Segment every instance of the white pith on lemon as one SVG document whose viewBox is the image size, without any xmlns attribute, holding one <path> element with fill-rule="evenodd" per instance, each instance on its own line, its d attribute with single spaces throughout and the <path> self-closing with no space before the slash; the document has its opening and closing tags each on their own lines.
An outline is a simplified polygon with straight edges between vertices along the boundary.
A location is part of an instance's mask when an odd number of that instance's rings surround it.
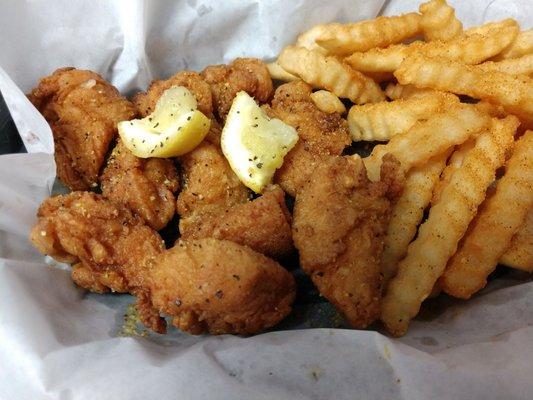
<svg viewBox="0 0 533 400">
<path fill-rule="evenodd" d="M 157 102 L 154 112 L 145 118 L 128 121 L 123 121 L 118 124 L 118 132 L 127 148 L 136 156 L 142 158 L 156 157 L 163 158 L 179 156 L 189 152 L 199 145 L 209 131 L 211 120 L 197 109 L 197 101 L 187 88 L 179 86 L 167 89 Z"/>
<path fill-rule="evenodd" d="M 251 97 L 246 92 L 242 91 L 236 95 L 229 112 L 221 136 L 221 144 L 222 150 L 232 169 L 242 182 L 256 193 L 260 193 L 266 185 L 270 183 L 276 170 L 283 164 L 283 158 L 294 146 L 298 140 L 298 134 L 294 128 L 278 119 L 270 119 Z"/>
</svg>

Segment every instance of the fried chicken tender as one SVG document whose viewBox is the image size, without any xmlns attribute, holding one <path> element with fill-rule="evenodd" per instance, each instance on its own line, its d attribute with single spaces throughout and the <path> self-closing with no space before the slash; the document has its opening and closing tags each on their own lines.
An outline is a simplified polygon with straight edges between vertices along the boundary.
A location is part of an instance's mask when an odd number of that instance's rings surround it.
<svg viewBox="0 0 533 400">
<path fill-rule="evenodd" d="M 179 189 L 179 182 L 177 172 L 172 160 L 168 159 L 154 158 L 142 159 L 135 156 L 128 150 L 120 139 L 108 160 L 107 164 L 100 178 L 102 194 L 115 202 L 124 204 L 131 210 L 143 218 L 150 227 L 156 230 L 162 229 L 173 217 L 175 213 L 175 198 L 174 193 Z"/>
<path fill-rule="evenodd" d="M 165 80 L 154 80 L 150 85 L 147 91 L 136 94 L 132 100 L 139 114 L 144 117 L 152 113 L 158 100 L 164 91 L 174 86 L 182 86 L 188 89 L 196 98 L 199 111 L 209 117 L 212 115 L 213 109 L 211 91 L 210 87 L 198 73 L 191 71 L 182 71 Z"/>
<path fill-rule="evenodd" d="M 309 274 L 322 295 L 338 308 L 344 315 L 349 323 L 356 328 L 365 328 L 379 317 L 380 311 L 382 276 L 380 269 L 380 261 L 392 205 L 401 193 L 401 180 L 398 175 L 399 163 L 387 155 L 384 159 L 381 181 L 373 183 L 368 180 L 362 160 L 358 157 L 329 157 L 315 168 L 306 185 L 302 186 L 296 195 L 293 218 L 293 238 L 300 255 L 300 263 L 303 270 Z"/>
<path fill-rule="evenodd" d="M 135 112 L 133 105 L 127 100 L 110 84 L 94 72 L 69 68 L 57 69 L 52 75 L 41 79 L 40 83 L 28 96 L 30 100 L 42 114 L 50 125 L 54 138 L 57 173 L 60 180 L 72 190 L 87 190 L 96 186 L 99 172 L 103 164 L 109 145 L 117 133 L 117 122 L 134 118 Z"/>
<path fill-rule="evenodd" d="M 265 63 L 258 59 L 252 58 L 238 58 L 228 65 L 217 65 L 209 66 L 202 71 L 201 75 L 210 86 L 213 99 L 214 110 L 217 117 L 224 120 L 230 108 L 234 98 L 239 91 L 245 91 L 259 103 L 266 103 L 272 97 L 273 89 L 273 83 Z"/>
<path fill-rule="evenodd" d="M 311 171 L 320 163 L 324 155 L 340 155 L 346 146 L 351 143 L 347 123 L 339 113 L 328 114 L 318 109 L 311 97 L 312 87 L 302 81 L 294 81 L 277 87 L 272 103 L 271 110 L 266 109 L 269 114 L 276 117 L 293 126 L 299 134 L 299 140 L 295 147 L 286 155 L 282 166 L 275 175 L 275 180 L 290 196 L 295 196 L 297 191 L 306 181 Z"/>
<path fill-rule="evenodd" d="M 296 286 L 292 275 L 276 262 L 244 246 L 228 241 L 207 238 L 202 240 L 181 241 L 158 257 L 155 262 L 150 285 L 151 301 L 154 307 L 166 315 L 173 317 L 173 326 L 193 334 L 209 333 L 214 334 L 230 333 L 245 334 L 256 333 L 274 325 L 289 314 L 295 295 Z"/>
<path fill-rule="evenodd" d="M 30 235 L 30 240 L 39 251 L 50 256 L 59 261 L 76 263 L 73 273 L 73 280 L 84 288 L 100 293 L 110 291 L 127 292 L 132 288 L 139 287 L 142 270 L 148 268 L 146 260 L 164 250 L 164 243 L 157 233 L 145 225 L 143 220 L 128 209 L 97 194 L 86 192 L 73 192 L 69 194 L 51 197 L 44 201 L 38 209 L 38 221 Z"/>
<path fill-rule="evenodd" d="M 290 214 L 285 204 L 283 191 L 277 186 L 270 187 L 257 199 L 250 201 L 250 192 L 239 180 L 230 167 L 218 146 L 204 141 L 198 148 L 180 158 L 183 174 L 183 189 L 178 197 L 177 208 L 180 215 L 180 231 L 182 239 L 197 239 L 211 237 L 228 240 L 247 246 L 259 252 L 272 257 L 283 257 L 292 251 L 293 247 L 290 223 L 291 219 Z"/>
</svg>

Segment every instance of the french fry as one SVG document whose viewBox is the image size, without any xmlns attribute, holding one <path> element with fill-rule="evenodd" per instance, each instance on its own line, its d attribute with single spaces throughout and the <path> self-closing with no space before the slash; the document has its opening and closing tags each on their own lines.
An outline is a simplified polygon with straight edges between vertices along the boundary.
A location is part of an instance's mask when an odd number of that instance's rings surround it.
<svg viewBox="0 0 533 400">
<path fill-rule="evenodd" d="M 519 229 L 512 238 L 511 243 L 509 247 L 501 258 L 500 263 L 509 267 L 528 272 L 533 272 L 533 208 L 528 213 L 525 220 Z"/>
<path fill-rule="evenodd" d="M 475 140 L 469 140 L 459 146 L 453 153 L 449 159 L 447 164 L 443 171 L 439 180 L 436 184 L 433 191 L 433 195 L 431 200 L 431 204 L 434 205 L 439 201 L 441 197 L 442 191 L 449 183 L 454 173 L 459 169 L 460 169 L 466 156 L 475 145 Z"/>
<path fill-rule="evenodd" d="M 312 93 L 310 96 L 315 105 L 322 111 L 328 114 L 337 113 L 342 114 L 346 113 L 346 108 L 344 105 L 336 95 L 326 90 L 319 90 Z"/>
<path fill-rule="evenodd" d="M 490 103 L 486 101 L 482 100 L 475 104 L 475 106 L 478 110 L 492 116 L 490 117 L 503 118 L 508 115 L 507 114 L 503 108 L 502 106 Z"/>
<path fill-rule="evenodd" d="M 355 105 L 351 107 L 347 119 L 350 132 L 353 141 L 386 141 L 398 134 L 407 131 L 418 121 L 423 119 L 427 119 L 434 114 L 442 112 L 452 104 L 459 102 L 458 98 L 450 94 L 443 93 L 421 98 L 403 99 L 391 102 L 384 102 L 362 105 Z"/>
<path fill-rule="evenodd" d="M 508 113 L 516 115 L 529 125 L 533 125 L 533 80 L 523 75 L 516 76 L 496 71 L 487 71 L 478 66 L 469 66 L 453 61 L 416 56 L 406 59 L 395 73 L 396 77 L 401 84 L 412 84 L 418 87 L 447 91 L 480 99 L 503 106 Z"/>
<path fill-rule="evenodd" d="M 403 193 L 394 206 L 388 228 L 381 265 L 385 281 L 387 281 L 395 275 L 398 263 L 405 255 L 409 244 L 416 234 L 418 226 L 422 220 L 424 212 L 430 201 L 434 185 L 437 183 L 440 174 L 445 165 L 449 152 L 445 152 L 429 160 L 429 162 L 419 167 L 412 169 L 406 177 L 404 184 Z"/>
<path fill-rule="evenodd" d="M 326 49 L 317 44 L 316 39 L 330 28 L 330 25 L 337 25 L 335 24 L 321 24 L 313 27 L 307 31 L 299 35 L 296 42 L 296 46 L 305 48 L 309 50 L 313 50 L 320 53 L 325 55 L 329 53 Z"/>
<path fill-rule="evenodd" d="M 391 83 L 386 86 L 385 93 L 389 99 L 393 100 L 415 98 L 419 98 L 427 96 L 432 96 L 441 93 L 446 93 L 430 89 L 420 89 L 413 85 L 404 85 Z"/>
<path fill-rule="evenodd" d="M 488 276 L 496 267 L 499 260 L 509 245 L 513 236 L 523 223 L 528 212 L 533 206 L 533 131 L 527 131 L 515 144 L 514 153 L 507 163 L 505 175 L 498 181 L 494 194 L 487 199 L 481 207 L 477 216 L 472 223 L 465 237 L 460 248 L 450 261 L 441 279 L 442 288 L 447 293 L 456 297 L 467 299 L 486 285 Z"/>
<path fill-rule="evenodd" d="M 397 275 L 389 282 L 388 288 L 382 303 L 382 313 L 381 318 L 389 332 L 398 337 L 406 332 L 410 321 L 418 312 L 422 303 L 432 291 L 436 281 L 442 274 L 450 257 L 455 253 L 459 241 L 467 229 L 485 195 L 486 189 L 494 179 L 496 170 L 505 162 L 505 154 L 512 145 L 514 132 L 518 123 L 515 118 L 510 117 L 504 120 L 492 120 L 491 128 L 477 137 L 475 146 L 466 157 L 462 167 L 453 176 L 449 184 L 444 190 L 440 201 L 430 209 L 428 220 L 419 227 L 417 239 L 409 245 L 406 257 L 399 263 Z"/>
<path fill-rule="evenodd" d="M 519 26 L 516 20 L 511 18 L 508 18 L 503 20 L 494 22 L 489 22 L 482 25 L 470 28 L 464 31 L 464 35 L 485 35 L 491 32 L 495 31 L 499 31 L 508 27 L 512 26 L 517 27 Z"/>
<path fill-rule="evenodd" d="M 277 60 L 268 64 L 267 63 L 267 68 L 272 79 L 287 82 L 295 80 L 299 79 L 298 78 L 298 77 L 289 73 L 282 68 L 279 64 Z"/>
<path fill-rule="evenodd" d="M 487 127 L 490 122 L 490 117 L 477 111 L 474 107 L 466 105 L 455 105 L 443 113 L 435 115 L 426 121 L 416 123 L 409 131 L 395 136 L 386 144 L 375 146 L 370 156 L 363 159 L 369 179 L 373 181 L 379 180 L 382 157 L 389 152 L 400 161 L 402 170 L 406 173 L 412 168 L 423 164 L 433 157 L 444 152 L 448 149 L 464 142 L 478 132 Z"/>
<path fill-rule="evenodd" d="M 522 74 L 529 75 L 533 73 L 533 53 L 517 58 L 506 59 L 501 61 L 495 62 L 490 61 L 479 64 L 479 67 L 487 71 L 497 71 L 509 74 L 514 75 Z"/>
<path fill-rule="evenodd" d="M 512 43 L 518 33 L 518 29 L 515 25 L 496 31 L 491 31 L 485 35 L 478 35 L 462 36 L 446 42 L 442 41 L 423 42 L 419 41 L 407 45 L 403 44 L 393 45 L 386 48 L 377 48 L 364 52 L 355 52 L 344 60 L 355 69 L 364 72 L 394 72 L 406 58 L 419 54 L 428 57 L 440 57 L 452 60 L 456 60 L 466 64 L 478 64 L 496 55 Z"/>
<path fill-rule="evenodd" d="M 344 55 L 359 51 L 364 51 L 376 47 L 384 47 L 394 43 L 398 43 L 415 36 L 420 33 L 420 15 L 417 13 L 409 13 L 400 16 L 386 17 L 382 16 L 372 20 L 363 21 L 351 24 L 328 24 L 316 37 L 316 43 L 327 50 L 331 54 L 340 55 Z"/>
<path fill-rule="evenodd" d="M 327 89 L 336 95 L 341 98 L 347 98 L 357 104 L 382 101 L 385 99 L 384 93 L 379 86 L 370 78 L 353 69 L 335 57 L 331 56 L 325 56 L 315 51 L 309 50 L 302 47 L 288 46 L 282 52 L 279 56 L 278 61 L 282 68 L 290 73 L 298 76 L 303 80 L 316 88 Z"/>
<path fill-rule="evenodd" d="M 419 6 L 419 11 L 421 12 L 422 16 L 420 23 L 421 28 L 427 41 L 440 40 L 446 41 L 462 35 L 463 31 L 462 23 L 455 17 L 455 10 L 447 4 L 445 0 L 432 0 Z"/>
<path fill-rule="evenodd" d="M 516 58 L 533 53 L 533 28 L 528 30 L 519 32 L 514 42 L 497 56 L 496 55 L 495 60 L 499 60 Z"/>
</svg>

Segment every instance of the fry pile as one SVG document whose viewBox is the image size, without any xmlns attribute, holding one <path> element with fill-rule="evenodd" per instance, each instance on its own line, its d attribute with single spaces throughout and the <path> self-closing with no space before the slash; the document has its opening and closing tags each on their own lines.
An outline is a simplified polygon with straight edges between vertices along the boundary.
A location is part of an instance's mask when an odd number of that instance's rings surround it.
<svg viewBox="0 0 533 400">
<path fill-rule="evenodd" d="M 334 23 L 316 26 L 301 35 L 294 45 L 287 46 L 269 67 L 272 77 L 282 81 L 301 79 L 319 90 L 312 99 L 323 112 L 344 112 L 346 104 L 352 103 L 347 116 L 352 141 L 381 141 L 364 161 L 370 180 L 379 181 L 382 158 L 391 153 L 400 163 L 405 176 L 404 193 L 396 203 L 388 229 L 382 261 L 382 272 L 386 281 L 380 318 L 389 332 L 397 336 L 404 334 L 426 298 L 439 289 L 452 296 L 468 299 L 486 285 L 487 278 L 499 263 L 528 272 L 533 271 L 533 130 L 533 68 L 533 30 L 522 30 L 514 19 L 505 19 L 466 30 L 445 0 L 432 0 L 421 5 L 418 12 L 347 24 Z"/>
</svg>

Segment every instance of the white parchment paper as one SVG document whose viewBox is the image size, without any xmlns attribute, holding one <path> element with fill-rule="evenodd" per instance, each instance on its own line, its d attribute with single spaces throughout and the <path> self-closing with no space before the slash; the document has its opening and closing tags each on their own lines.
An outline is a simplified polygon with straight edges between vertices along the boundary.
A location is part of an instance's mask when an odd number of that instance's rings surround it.
<svg viewBox="0 0 533 400">
<path fill-rule="evenodd" d="M 317 329 L 268 333 L 249 338 L 231 337 L 194 337 L 173 331 L 170 335 L 151 335 L 147 338 L 121 337 L 118 333 L 127 301 L 123 297 L 91 295 L 74 286 L 65 267 L 44 260 L 27 241 L 38 204 L 50 194 L 55 176 L 50 128 L 24 96 L 39 79 L 64 65 L 97 70 L 126 94 L 145 88 L 153 77 L 166 77 L 182 69 L 198 69 L 245 55 L 271 59 L 301 31 L 319 22 L 364 20 L 380 13 L 389 14 L 417 10 L 418 1 L 323 0 L 225 0 L 151 1 L 69 0 L 5 0 L 0 2 L 0 88 L 30 154 L 0 156 L 0 399 L 446 399 L 533 399 L 533 284 L 522 276 L 508 275 L 468 302 L 452 301 L 437 312 L 414 321 L 407 336 L 397 341 L 372 331 Z M 525 29 L 532 26 L 533 4 L 526 0 L 451 1 L 466 26 L 507 17 L 517 18 Z"/>
</svg>

